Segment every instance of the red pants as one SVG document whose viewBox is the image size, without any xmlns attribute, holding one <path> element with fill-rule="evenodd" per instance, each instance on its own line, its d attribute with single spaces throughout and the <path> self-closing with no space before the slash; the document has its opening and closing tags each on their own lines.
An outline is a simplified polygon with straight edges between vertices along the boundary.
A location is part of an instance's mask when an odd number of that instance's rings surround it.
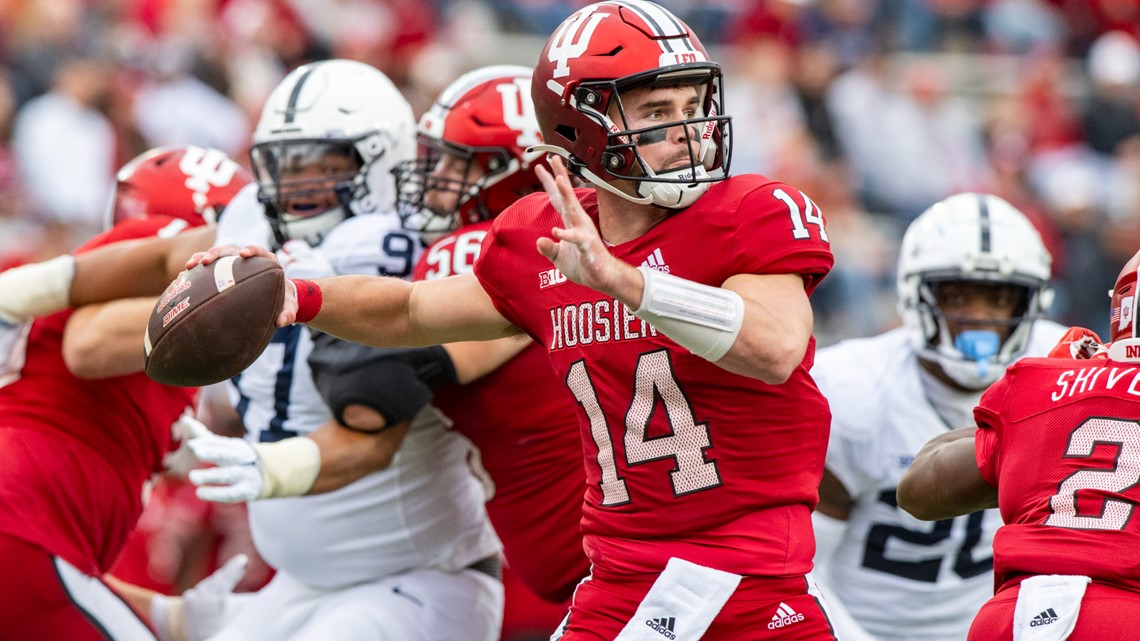
<svg viewBox="0 0 1140 641">
<path fill-rule="evenodd" d="M 1131 641 L 1137 638 L 1137 626 L 1129 613 L 1140 611 L 1140 594 L 1094 582 L 1087 586 L 1074 630 L 1066 641 Z M 1013 637 L 1013 617 L 1020 586 L 1014 586 L 1002 590 L 988 601 L 981 609 L 975 618 L 968 635 L 968 641 L 1011 641 Z"/>
<path fill-rule="evenodd" d="M 5 565 L 0 575 L 0 637 L 8 641 L 155 641 L 155 636 L 125 602 L 99 579 L 82 574 L 72 566 L 42 549 L 26 542 L 0 534 L 0 557 Z"/>
<path fill-rule="evenodd" d="M 700 641 L 833 641 L 835 637 L 829 621 L 815 596 L 808 593 L 806 578 L 772 578 L 744 577 L 735 591 L 713 620 Z M 643 598 L 657 578 L 657 574 L 635 575 L 615 575 L 601 572 L 595 568 L 592 578 L 581 584 L 573 597 L 568 624 L 560 641 L 612 641 L 633 617 Z M 651 627 L 654 622 L 644 622 Z"/>
</svg>

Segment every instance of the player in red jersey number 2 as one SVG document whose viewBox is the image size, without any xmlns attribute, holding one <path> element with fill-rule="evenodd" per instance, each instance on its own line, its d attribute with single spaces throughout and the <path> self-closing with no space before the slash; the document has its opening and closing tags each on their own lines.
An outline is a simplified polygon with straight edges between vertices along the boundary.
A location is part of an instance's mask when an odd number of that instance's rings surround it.
<svg viewBox="0 0 1140 641">
<path fill-rule="evenodd" d="M 472 274 L 410 283 L 364 276 L 294 282 L 278 323 L 305 322 L 343 338 L 376 345 L 409 345 L 494 338 L 525 332 L 547 347 L 551 364 L 578 408 L 587 480 L 582 526 L 592 576 L 579 586 L 560 634 L 563 641 L 657 639 L 721 641 L 834 639 L 825 612 L 808 586 L 814 546 L 810 518 L 822 472 L 830 418 L 828 407 L 809 375 L 814 353 L 809 296 L 833 264 L 822 216 L 810 199 L 789 185 L 751 174 L 729 178 L 730 120 L 723 112 L 720 69 L 688 27 L 665 9 L 649 2 L 615 1 L 589 5 L 569 17 L 550 38 L 535 67 L 531 93 L 553 172 L 539 171 L 547 192 L 523 198 L 496 217 Z M 571 172 L 591 184 L 590 189 L 572 189 Z M 209 261 L 231 248 L 197 255 L 190 262 Z"/>
<path fill-rule="evenodd" d="M 983 396 L 973 415 L 978 426 L 957 429 L 929 441 L 899 483 L 898 505 L 922 519 L 946 518 L 997 505 L 1005 522 L 994 538 L 995 595 L 981 608 L 970 628 L 969 641 L 1027 639 L 1038 641 L 1120 641 L 1136 638 L 1135 624 L 1120 613 L 1140 609 L 1140 521 L 1135 516 L 1140 499 L 1140 401 L 1139 395 L 1140 331 L 1136 321 L 1138 252 L 1123 268 L 1113 289 L 1111 316 L 1112 343 L 1104 347 L 1091 331 L 1074 327 L 1048 358 L 1027 358 L 1014 364 Z"/>
</svg>

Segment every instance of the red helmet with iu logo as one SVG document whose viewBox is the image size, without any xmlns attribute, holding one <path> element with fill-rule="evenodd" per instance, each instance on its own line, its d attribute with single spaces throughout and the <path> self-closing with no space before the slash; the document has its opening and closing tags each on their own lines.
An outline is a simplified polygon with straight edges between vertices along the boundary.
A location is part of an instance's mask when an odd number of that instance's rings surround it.
<svg viewBox="0 0 1140 641">
<path fill-rule="evenodd" d="M 143 153 L 125 164 L 117 173 L 115 188 L 108 214 L 109 223 L 113 225 L 125 220 L 156 215 L 168 216 L 185 220 L 191 227 L 216 222 L 222 210 L 240 189 L 254 180 L 251 173 L 218 149 L 193 146 L 156 148 Z"/>
<path fill-rule="evenodd" d="M 565 20 L 548 40 L 535 69 L 532 93 L 545 142 L 543 150 L 566 157 L 571 170 L 600 188 L 607 189 L 636 202 L 674 208 L 687 207 L 708 189 L 710 183 L 727 178 L 730 155 L 730 119 L 723 114 L 722 77 L 720 65 L 709 60 L 706 50 L 688 26 L 663 7 L 639 0 L 615 0 L 586 6 Z M 621 95 L 638 88 L 664 88 L 695 86 L 701 107 L 690 117 L 631 130 Z M 689 164 L 658 173 L 648 165 L 637 149 L 663 140 L 667 130 L 681 126 L 689 141 Z M 637 196 L 630 196 L 606 183 L 615 178 L 638 182 Z"/>
<path fill-rule="evenodd" d="M 511 65 L 496 65 L 475 70 L 462 76 L 446 88 L 419 121 L 417 136 L 420 146 L 419 158 L 402 163 L 395 169 L 398 209 L 405 228 L 425 232 L 447 232 L 458 226 L 492 218 L 516 200 L 542 188 L 534 170 L 545 155 L 540 151 L 527 151 L 542 140 L 530 95 L 531 68 Z"/>
</svg>

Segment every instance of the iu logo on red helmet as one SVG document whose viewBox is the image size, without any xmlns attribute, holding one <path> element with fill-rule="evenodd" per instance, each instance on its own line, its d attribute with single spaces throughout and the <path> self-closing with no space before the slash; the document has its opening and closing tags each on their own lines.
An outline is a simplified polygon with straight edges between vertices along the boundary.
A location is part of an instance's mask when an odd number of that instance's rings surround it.
<svg viewBox="0 0 1140 641">
<path fill-rule="evenodd" d="M 398 209 L 405 228 L 428 233 L 445 233 L 461 225 L 492 219 L 517 199 L 542 189 L 534 170 L 545 155 L 530 148 L 541 143 L 542 139 L 531 98 L 531 68 L 510 65 L 496 65 L 475 70 L 462 76 L 445 89 L 419 121 L 417 137 L 421 148 L 417 159 L 402 163 L 395 169 Z"/>
<path fill-rule="evenodd" d="M 712 183 L 728 177 L 731 147 L 730 118 L 724 115 L 721 67 L 711 60 L 700 41 L 684 22 L 657 4 L 635 0 L 616 0 L 586 6 L 564 21 L 547 42 L 534 73 L 532 94 L 545 142 L 539 149 L 565 157 L 572 171 L 602 189 L 606 189 L 635 202 L 673 208 L 689 207 Z M 695 87 L 699 108 L 690 117 L 633 129 L 621 97 L 636 89 L 655 89 L 670 87 Z M 688 163 L 660 171 L 650 166 L 638 149 L 665 139 L 666 133 L 680 127 L 689 145 Z M 639 186 L 634 196 L 607 184 L 615 179 L 634 181 Z"/>
<path fill-rule="evenodd" d="M 215 222 L 223 209 L 240 189 L 253 181 L 252 174 L 219 149 L 192 146 L 156 148 L 137 156 L 122 167 L 117 174 L 114 194 L 108 214 L 109 221 L 112 225 L 128 219 L 159 215 L 182 219 L 192 227 Z"/>
</svg>

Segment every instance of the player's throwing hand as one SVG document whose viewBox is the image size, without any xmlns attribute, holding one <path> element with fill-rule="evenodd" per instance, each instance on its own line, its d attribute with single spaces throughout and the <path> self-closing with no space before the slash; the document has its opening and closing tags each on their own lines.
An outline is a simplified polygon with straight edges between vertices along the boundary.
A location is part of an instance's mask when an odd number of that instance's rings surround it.
<svg viewBox="0 0 1140 641">
<path fill-rule="evenodd" d="M 561 157 L 553 157 L 550 162 L 553 174 L 541 166 L 536 167 L 536 172 L 551 200 L 552 204 L 563 220 L 564 228 L 551 228 L 552 238 L 539 238 L 536 243 L 537 250 L 549 260 L 570 280 L 599 291 L 609 292 L 617 276 L 616 261 L 605 246 L 594 222 L 585 211 L 575 195 L 565 163 Z"/>
</svg>

